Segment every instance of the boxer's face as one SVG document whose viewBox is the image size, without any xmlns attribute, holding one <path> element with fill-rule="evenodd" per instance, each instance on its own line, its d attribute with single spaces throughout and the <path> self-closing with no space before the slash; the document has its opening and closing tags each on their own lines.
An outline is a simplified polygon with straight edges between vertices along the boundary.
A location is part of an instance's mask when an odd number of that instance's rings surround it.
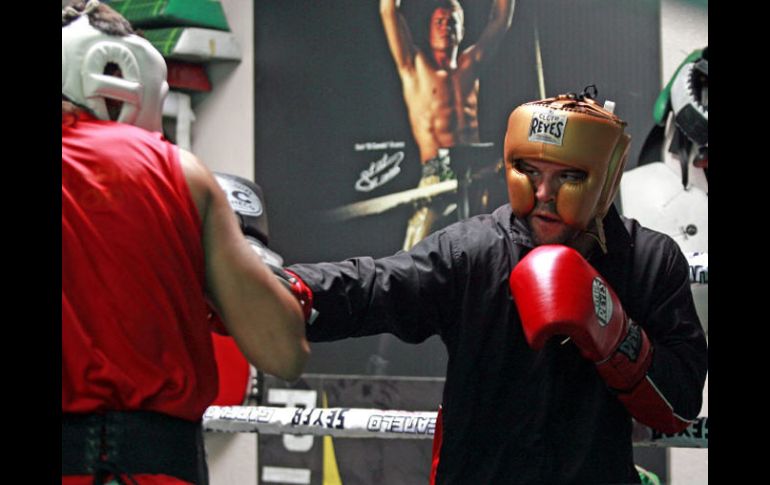
<svg viewBox="0 0 770 485">
<path fill-rule="evenodd" d="M 556 197 L 563 184 L 577 184 L 582 182 L 587 178 L 587 173 L 581 170 L 550 162 L 532 159 L 526 159 L 515 162 L 518 170 L 529 178 L 535 193 L 535 208 L 526 216 L 526 221 L 532 232 L 533 241 L 536 245 L 549 244 L 565 244 L 579 233 L 579 230 L 565 223 L 557 211 L 556 204 Z"/>
<path fill-rule="evenodd" d="M 430 29 L 429 40 L 431 48 L 435 50 L 446 50 L 458 46 L 462 40 L 463 32 L 463 14 L 461 10 L 454 8 L 439 7 L 433 12 L 430 22 Z"/>
</svg>

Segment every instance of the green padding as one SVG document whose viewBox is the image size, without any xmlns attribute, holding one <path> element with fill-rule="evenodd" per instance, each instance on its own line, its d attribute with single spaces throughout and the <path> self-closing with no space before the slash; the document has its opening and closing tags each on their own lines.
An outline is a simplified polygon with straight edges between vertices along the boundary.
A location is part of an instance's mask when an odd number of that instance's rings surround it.
<svg viewBox="0 0 770 485">
<path fill-rule="evenodd" d="M 661 481 L 657 475 L 637 465 L 636 466 L 637 471 L 639 475 L 642 485 L 661 485 Z"/>
<path fill-rule="evenodd" d="M 155 29 L 142 32 L 144 36 L 164 57 L 169 57 L 173 52 L 176 45 L 184 29 L 182 28 L 167 28 L 165 29 Z"/>
<path fill-rule="evenodd" d="M 231 31 L 220 2 L 216 0 L 113 0 L 108 3 L 112 8 L 119 12 L 137 28 L 151 28 L 177 26 L 200 27 L 226 31 Z"/>
</svg>

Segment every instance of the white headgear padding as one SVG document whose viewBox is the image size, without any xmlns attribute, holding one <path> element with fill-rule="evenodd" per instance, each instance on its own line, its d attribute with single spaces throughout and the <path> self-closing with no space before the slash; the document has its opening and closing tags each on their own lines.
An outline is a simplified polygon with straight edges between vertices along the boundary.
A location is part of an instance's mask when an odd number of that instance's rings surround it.
<svg viewBox="0 0 770 485">
<path fill-rule="evenodd" d="M 91 26 L 87 15 L 83 15 L 62 29 L 62 93 L 72 102 L 91 109 L 99 119 L 110 120 L 105 100 L 107 98 L 123 102 L 117 121 L 138 126 L 151 131 L 162 131 L 162 106 L 168 90 L 166 63 L 161 54 L 146 40 L 136 35 L 121 36 L 107 35 Z M 115 63 L 120 69 L 122 77 L 104 75 L 104 68 L 109 63 Z"/>
</svg>

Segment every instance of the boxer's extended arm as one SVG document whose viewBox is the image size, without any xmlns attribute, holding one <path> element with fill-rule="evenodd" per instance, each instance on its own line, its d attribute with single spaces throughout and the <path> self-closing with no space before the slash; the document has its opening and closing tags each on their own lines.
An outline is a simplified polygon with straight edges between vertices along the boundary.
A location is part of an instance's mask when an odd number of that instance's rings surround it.
<svg viewBox="0 0 770 485">
<path fill-rule="evenodd" d="M 414 60 L 416 53 L 416 48 L 413 41 L 412 36 L 404 16 L 399 12 L 400 0 L 380 0 L 380 13 L 390 50 L 399 71 L 412 68 L 414 65 Z"/>
<path fill-rule="evenodd" d="M 192 195 L 200 213 L 203 227 L 203 240 L 206 263 L 206 280 L 208 293 L 221 315 L 228 332 L 235 340 L 241 350 L 253 365 L 267 373 L 289 380 L 299 377 L 309 354 L 309 347 L 305 337 L 302 311 L 298 302 L 278 281 L 262 260 L 251 248 L 242 234 L 235 216 L 224 194 L 213 175 L 195 156 L 180 149 L 180 158 L 185 176 Z"/>
<path fill-rule="evenodd" d="M 448 315 L 456 314 L 460 299 L 455 298 L 454 277 L 457 265 L 449 238 L 441 230 L 424 239 L 408 252 L 399 252 L 394 255 L 377 259 L 366 257 L 353 258 L 340 262 L 327 262 L 312 264 L 292 264 L 288 269 L 301 278 L 313 293 L 313 304 L 318 312 L 317 320 L 306 328 L 308 340 L 315 342 L 322 342 L 389 333 L 407 343 L 420 343 L 432 335 L 441 333 L 449 320 Z"/>
</svg>

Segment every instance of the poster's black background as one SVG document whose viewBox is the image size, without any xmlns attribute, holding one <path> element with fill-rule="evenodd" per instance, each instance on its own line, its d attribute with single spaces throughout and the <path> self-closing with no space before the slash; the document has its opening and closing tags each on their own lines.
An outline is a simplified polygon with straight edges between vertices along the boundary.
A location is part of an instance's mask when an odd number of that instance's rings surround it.
<svg viewBox="0 0 770 485">
<path fill-rule="evenodd" d="M 271 246 L 284 256 L 286 263 L 332 261 L 363 255 L 380 257 L 395 253 L 402 245 L 406 222 L 413 210 L 408 205 L 380 215 L 333 223 L 324 220 L 326 211 L 349 203 L 414 188 L 420 177 L 417 149 L 411 135 L 397 71 L 388 48 L 376 0 L 338 0 L 334 2 L 312 2 L 301 0 L 262 0 L 255 3 L 256 141 L 255 180 L 264 188 L 270 218 Z M 587 85 L 596 84 L 600 102 L 609 99 L 617 103 L 616 113 L 626 120 L 633 139 L 628 168 L 633 166 L 644 138 L 652 126 L 652 108 L 660 87 L 660 1 L 566 0 L 518 0 L 511 27 L 480 76 L 479 117 L 481 139 L 501 147 L 509 112 L 517 105 L 540 97 L 536 52 L 539 43 L 546 96 L 581 91 Z M 370 356 L 377 354 L 387 359 L 386 375 L 444 376 L 446 354 L 437 336 L 415 347 L 384 336 L 315 345 L 307 372 L 363 374 L 372 371 Z M 353 187 L 360 173 L 382 153 L 355 151 L 355 144 L 386 141 L 404 142 L 404 158 L 399 176 L 370 192 L 357 192 Z M 476 41 L 488 18 L 491 0 L 464 1 L 466 31 L 461 50 Z M 424 42 L 431 1 L 403 1 L 403 7 L 417 43 Z M 488 182 L 502 189 L 502 178 Z"/>
</svg>

